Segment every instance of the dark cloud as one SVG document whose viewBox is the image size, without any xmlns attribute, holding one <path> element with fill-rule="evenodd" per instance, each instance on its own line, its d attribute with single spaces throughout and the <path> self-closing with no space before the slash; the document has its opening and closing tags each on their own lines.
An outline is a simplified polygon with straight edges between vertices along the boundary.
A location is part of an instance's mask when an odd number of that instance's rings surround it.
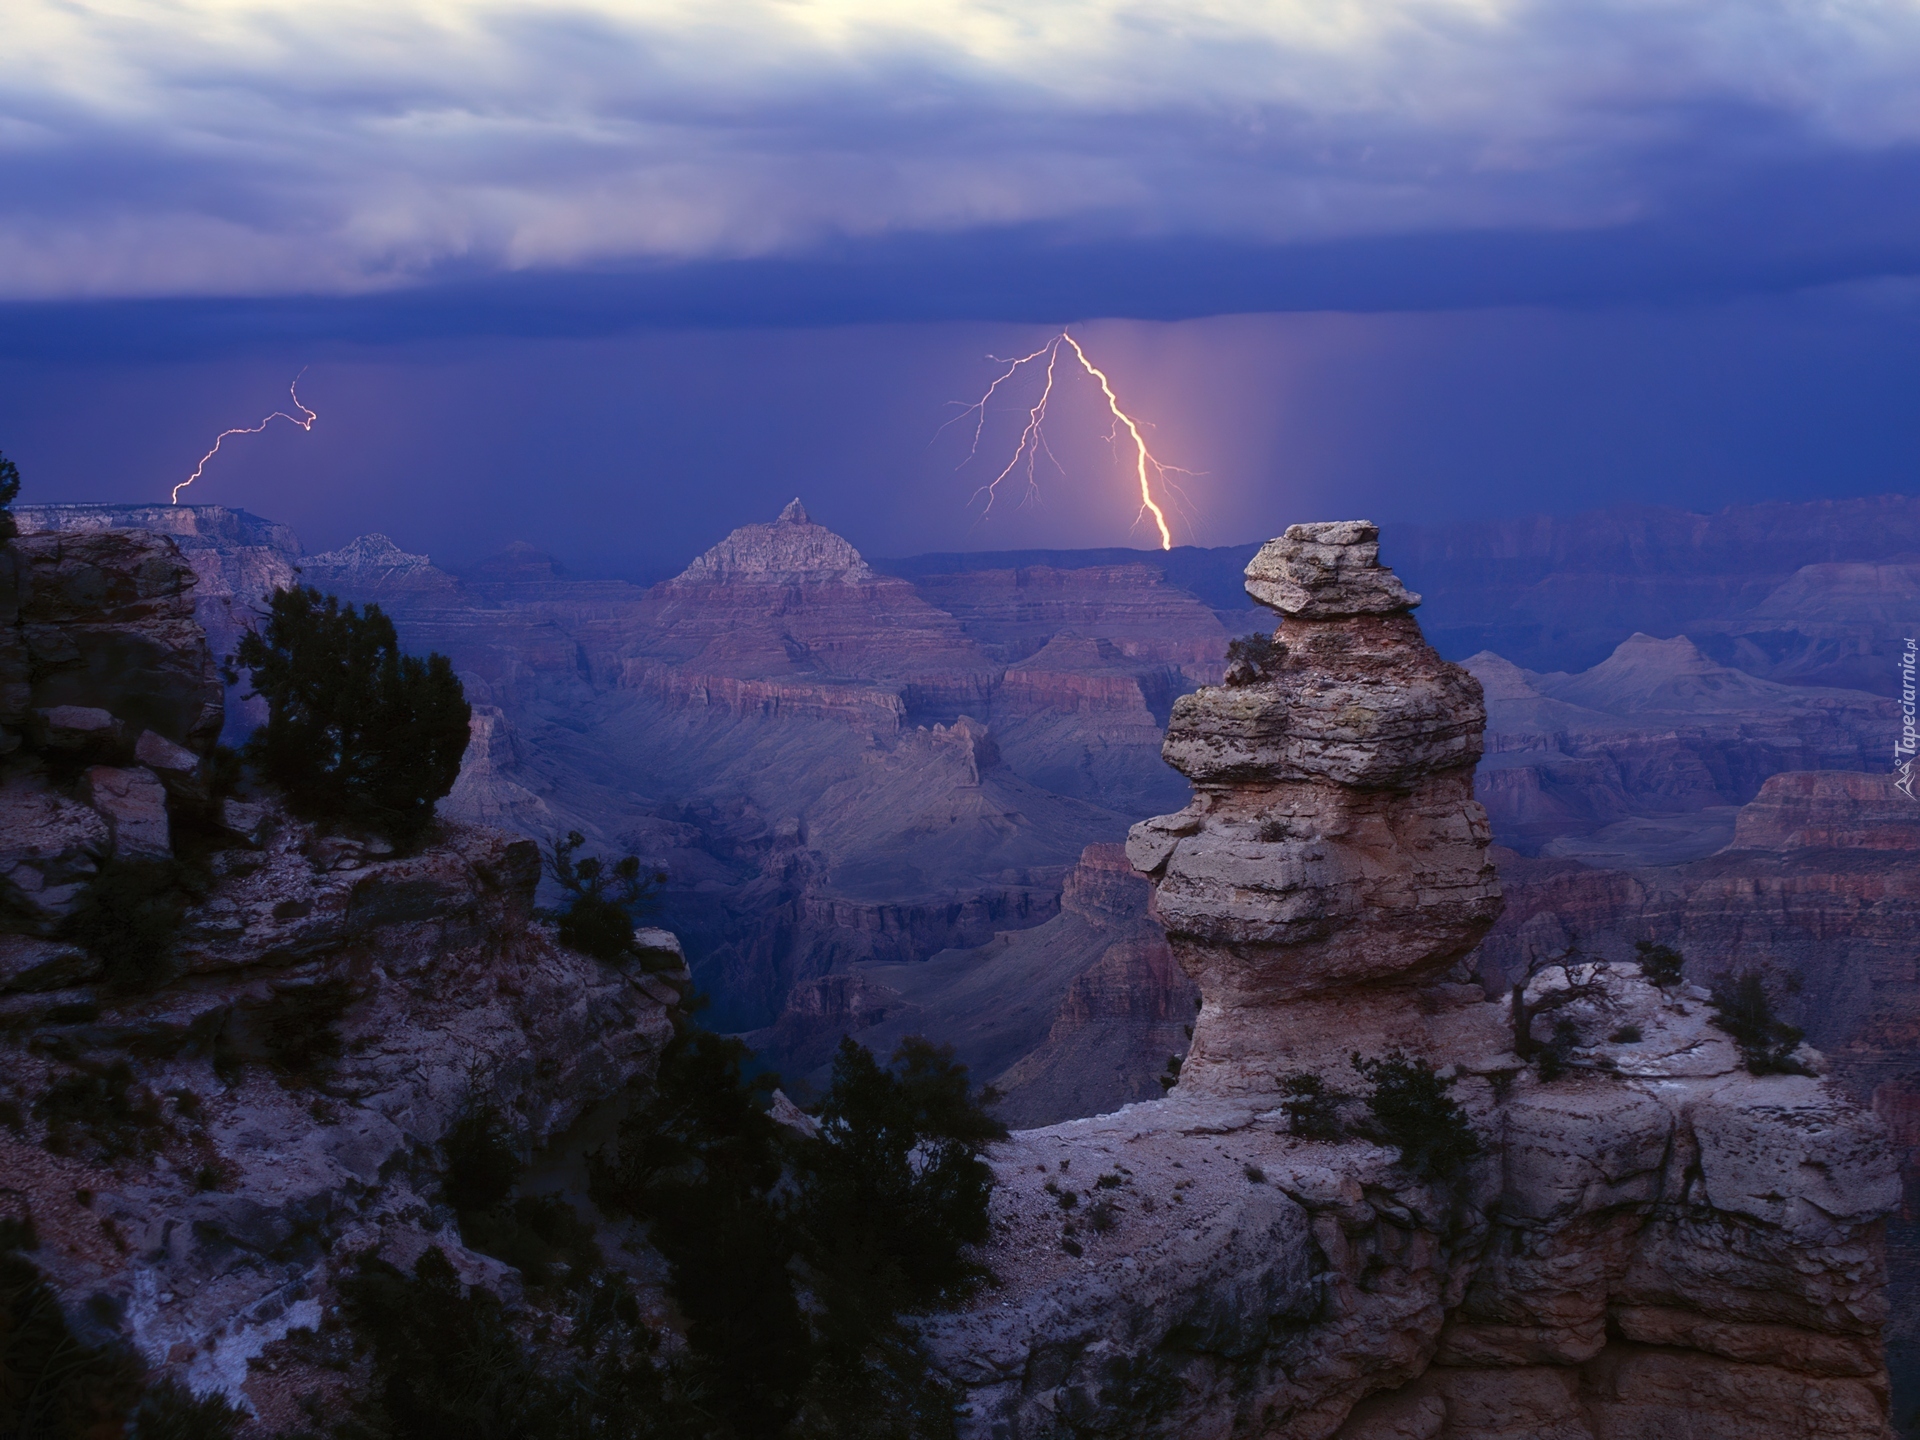
<svg viewBox="0 0 1920 1440">
<path fill-rule="evenodd" d="M 1920 17 L 1897 0 L 1822 3 L 1410 0 L 1322 8 L 1227 0 L 1201 7 L 1068 0 L 1011 8 L 938 0 L 907 8 L 869 0 L 703 7 L 658 0 L 315 7 L 199 0 L 103 26 L 52 0 L 22 0 L 0 68 L 0 292 L 15 298 L 357 294 L 423 285 L 414 324 L 472 302 L 500 317 L 543 300 L 640 322 L 727 323 L 1091 313 L 1166 315 L 1323 306 L 1381 308 L 1709 294 L 1912 269 L 1913 86 L 1920 80 Z M 462 277 L 520 277 L 477 294 Z M 330 323 L 365 327 L 351 306 Z M 587 273 L 571 292 L 554 275 Z"/>
</svg>

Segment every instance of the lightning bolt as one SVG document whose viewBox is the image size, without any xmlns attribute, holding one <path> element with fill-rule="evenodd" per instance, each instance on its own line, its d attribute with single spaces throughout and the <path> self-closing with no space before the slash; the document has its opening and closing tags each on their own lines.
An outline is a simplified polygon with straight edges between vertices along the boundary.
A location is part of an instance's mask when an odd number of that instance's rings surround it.
<svg viewBox="0 0 1920 1440">
<path fill-rule="evenodd" d="M 1001 484 L 1025 464 L 1028 498 L 1037 493 L 1036 465 L 1043 454 L 1058 469 L 1062 468 L 1045 440 L 1044 422 L 1055 387 L 1063 347 L 1070 349 L 1074 360 L 1099 386 L 1114 422 L 1109 437 L 1117 446 L 1122 426 L 1132 441 L 1140 504 L 1135 523 L 1150 517 L 1157 531 L 1163 551 L 1172 549 L 1172 536 L 1165 508 L 1155 499 L 1155 482 L 1164 490 L 1177 490 L 1169 475 L 1194 473 L 1159 461 L 1151 452 L 1139 422 L 1122 408 L 1108 375 L 1092 362 L 1078 341 L 1064 329 L 1037 350 L 1016 359 L 998 356 L 988 357 L 1007 367 L 979 398 L 946 423 L 951 425 L 971 414 L 976 418 L 971 447 L 962 469 L 978 455 L 988 405 L 1000 388 L 1012 379 L 1021 368 L 1045 357 L 1044 381 L 1039 397 L 1030 408 L 1015 451 L 1003 470 L 973 493 L 975 501 L 985 497 L 982 517 L 991 510 Z"/>
<path fill-rule="evenodd" d="M 274 418 L 284 419 L 298 426 L 304 431 L 310 431 L 318 414 L 298 400 L 297 381 L 305 375 L 305 366 L 290 384 L 289 391 L 294 405 L 301 415 L 297 417 L 278 410 L 273 412 L 255 426 L 231 428 L 220 433 L 209 450 L 201 459 L 187 479 L 172 488 L 170 503 L 178 505 L 181 492 L 199 479 L 206 465 L 219 451 L 224 440 L 229 436 L 262 433 Z"/>
</svg>

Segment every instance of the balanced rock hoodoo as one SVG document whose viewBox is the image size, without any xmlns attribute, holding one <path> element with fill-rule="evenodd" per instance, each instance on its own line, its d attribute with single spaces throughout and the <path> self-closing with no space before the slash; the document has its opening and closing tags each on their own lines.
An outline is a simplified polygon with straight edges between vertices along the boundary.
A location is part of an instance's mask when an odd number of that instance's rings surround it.
<svg viewBox="0 0 1920 1440">
<path fill-rule="evenodd" d="M 1247 592 L 1286 617 L 1271 657 L 1236 684 L 1202 689 L 1175 704 L 1165 743 L 1165 759 L 1194 783 L 1196 798 L 1185 810 L 1134 826 L 1128 857 L 1156 882 L 1156 906 L 1176 955 L 1202 990 L 1203 1005 L 1181 1081 L 1189 1094 L 1272 1090 L 1277 1069 L 1321 1069 L 1388 1036 L 1408 1049 L 1436 1049 L 1459 1006 L 1429 991 L 1472 950 L 1500 913 L 1485 813 L 1472 794 L 1485 717 L 1479 681 L 1433 652 L 1410 613 L 1419 602 L 1378 559 L 1378 529 L 1364 521 L 1293 526 L 1248 565 Z"/>
</svg>

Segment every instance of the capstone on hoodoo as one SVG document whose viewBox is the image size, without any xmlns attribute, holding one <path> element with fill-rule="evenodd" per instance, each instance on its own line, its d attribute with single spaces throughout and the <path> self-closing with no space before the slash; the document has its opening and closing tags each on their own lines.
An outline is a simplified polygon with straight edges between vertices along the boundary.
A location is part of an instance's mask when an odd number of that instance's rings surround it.
<svg viewBox="0 0 1920 1440">
<path fill-rule="evenodd" d="M 1286 618 L 1270 658 L 1241 666 L 1230 685 L 1203 689 L 1176 702 L 1166 737 L 1164 758 L 1193 782 L 1196 797 L 1185 810 L 1134 826 L 1128 857 L 1156 883 L 1156 906 L 1176 955 L 1201 988 L 1204 1003 L 1180 1082 L 1190 1095 L 1270 1090 L 1277 1070 L 1320 1069 L 1388 1034 L 1410 1049 L 1423 1049 L 1435 998 L 1420 993 L 1446 978 L 1497 918 L 1501 906 L 1485 813 L 1472 794 L 1485 716 L 1479 681 L 1432 650 L 1409 611 L 1420 602 L 1378 559 L 1378 531 L 1367 521 L 1296 525 L 1263 548 L 1247 568 L 1247 591 Z"/>
</svg>

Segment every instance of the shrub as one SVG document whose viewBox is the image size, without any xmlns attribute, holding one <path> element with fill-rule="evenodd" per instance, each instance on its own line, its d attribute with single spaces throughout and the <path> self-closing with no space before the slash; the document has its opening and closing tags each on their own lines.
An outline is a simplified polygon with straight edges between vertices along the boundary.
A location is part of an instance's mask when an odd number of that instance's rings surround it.
<svg viewBox="0 0 1920 1440">
<path fill-rule="evenodd" d="M 1297 1073 L 1282 1080 L 1281 1089 L 1287 1097 L 1280 1106 L 1288 1119 L 1290 1131 L 1300 1137 L 1314 1140 L 1333 1141 L 1341 1138 L 1342 1128 L 1339 1112 L 1340 1096 L 1328 1088 L 1321 1076 L 1309 1073 Z"/>
<path fill-rule="evenodd" d="M 56 1295 L 35 1266 L 15 1253 L 0 1252 L 0 1435 L 28 1440 L 78 1440 L 121 1433 L 121 1421 L 141 1393 L 140 1367 L 129 1353 L 111 1347 L 87 1345 L 71 1332 Z"/>
<path fill-rule="evenodd" d="M 1712 985 L 1710 1002 L 1714 1010 L 1714 1024 L 1732 1038 L 1748 1071 L 1755 1075 L 1808 1073 L 1803 1065 L 1792 1057 L 1805 1032 L 1775 1016 L 1771 997 L 1760 973 L 1743 971 L 1733 975 L 1723 975 Z"/>
<path fill-rule="evenodd" d="M 183 866 L 171 859 L 129 859 L 107 861 L 86 888 L 61 932 L 102 962 L 108 984 L 122 991 L 142 991 L 157 987 L 171 978 L 174 945 L 187 910 L 189 877 Z"/>
<path fill-rule="evenodd" d="M 1573 1054 L 1579 1043 L 1578 1029 L 1570 1019 L 1561 1018 L 1556 1021 L 1549 1041 L 1540 1047 L 1536 1057 L 1537 1073 L 1542 1081 L 1551 1082 L 1563 1076 L 1570 1067 Z"/>
<path fill-rule="evenodd" d="M 351 982 L 338 978 L 277 991 L 261 1019 L 261 1041 L 268 1063 L 285 1075 L 310 1076 L 321 1071 L 340 1056 L 342 1045 L 338 1024 L 354 997 Z"/>
<path fill-rule="evenodd" d="M 1454 1081 L 1440 1078 L 1425 1058 L 1409 1058 L 1397 1051 L 1382 1058 L 1364 1059 L 1356 1052 L 1350 1063 L 1372 1086 L 1365 1100 L 1380 1136 L 1399 1150 L 1402 1163 L 1414 1173 L 1451 1180 L 1481 1148 L 1464 1110 L 1447 1093 Z"/>
<path fill-rule="evenodd" d="M 348 1320 L 371 1352 L 377 1391 L 362 1417 L 381 1422 L 374 1433 L 415 1440 L 570 1440 L 583 1436 L 616 1436 L 623 1440 L 700 1436 L 707 1430 L 672 1418 L 674 1408 L 663 1392 L 662 1377 L 634 1332 L 638 1314 L 625 1292 L 605 1283 L 575 1322 L 566 1348 L 528 1346 L 517 1336 L 502 1303 L 483 1289 L 466 1290 L 437 1246 L 424 1252 L 410 1275 L 377 1258 L 365 1257 L 340 1287 Z"/>
<path fill-rule="evenodd" d="M 965 1288 L 978 1274 L 962 1257 L 963 1246 L 985 1240 L 992 1173 L 979 1155 L 984 1144 L 1007 1135 L 1006 1128 L 974 1103 L 965 1068 L 954 1060 L 951 1048 L 908 1036 L 884 1069 L 864 1047 L 844 1038 L 834 1061 L 831 1089 L 821 1111 L 822 1131 L 807 1157 L 811 1172 L 803 1182 L 802 1219 L 815 1245 L 897 1290 L 900 1303 L 916 1306 Z"/>
<path fill-rule="evenodd" d="M 470 1085 L 469 1096 L 440 1143 L 445 1160 L 441 1196 L 457 1210 L 464 1213 L 485 1211 L 504 1202 L 520 1178 L 523 1166 L 503 1111 L 490 1095 Z"/>
<path fill-rule="evenodd" d="M 1629 1022 L 1615 1030 L 1609 1037 L 1610 1043 L 1619 1044 L 1636 1044 L 1644 1038 L 1642 1027 L 1636 1023 Z"/>
<path fill-rule="evenodd" d="M 1258 632 L 1230 640 L 1227 651 L 1226 683 L 1231 686 L 1251 684 L 1266 679 L 1287 654 L 1286 645 L 1276 642 L 1272 634 Z"/>
<path fill-rule="evenodd" d="M 568 896 L 563 908 L 555 913 L 561 943 L 610 964 L 635 956 L 633 933 L 636 919 L 652 902 L 654 889 L 666 878 L 660 872 L 643 878 L 639 857 L 629 854 L 608 868 L 599 857 L 574 858 L 585 839 L 578 831 L 550 843 L 547 859 L 548 870 Z"/>
<path fill-rule="evenodd" d="M 525 1196 L 483 1211 L 463 1211 L 460 1218 L 462 1242 L 517 1269 L 526 1285 L 536 1289 L 554 1287 L 576 1289 L 586 1284 L 603 1260 L 592 1228 L 567 1201 L 555 1195 Z"/>
<path fill-rule="evenodd" d="M 120 1060 L 107 1065 L 82 1068 L 55 1081 L 34 1106 L 34 1114 L 47 1125 L 46 1148 L 53 1153 L 110 1161 L 157 1150 L 167 1128 L 157 1099 L 137 1081 L 126 1061 Z"/>
<path fill-rule="evenodd" d="M 787 1268 L 797 1249 L 786 1211 L 774 1198 L 783 1162 L 778 1128 L 765 1112 L 773 1076 L 746 1077 L 751 1052 L 740 1042 L 687 1026 L 668 1043 L 651 1093 L 622 1121 L 614 1150 L 589 1157 L 590 1192 L 603 1210 L 648 1218 L 650 1239 L 672 1267 L 672 1289 L 687 1319 L 692 1388 L 730 1430 L 743 1436 L 774 1435 L 795 1407 L 811 1366 L 811 1340 Z"/>
<path fill-rule="evenodd" d="M 246 1416 L 217 1391 L 198 1396 L 168 1376 L 147 1391 L 133 1412 L 127 1440 L 233 1440 Z"/>
<path fill-rule="evenodd" d="M 673 1266 L 672 1290 L 688 1321 L 690 1394 L 734 1437 L 949 1434 L 951 1404 L 927 1374 L 924 1358 L 898 1320 L 900 1313 L 962 1294 L 979 1276 L 964 1247 L 986 1236 L 986 1204 L 992 1180 L 978 1150 L 1005 1130 L 984 1111 L 950 1052 L 917 1038 L 904 1042 L 886 1067 L 850 1040 L 837 1053 L 817 1139 L 790 1138 L 765 1113 L 771 1077 L 746 1078 L 746 1047 L 689 1027 L 670 1043 L 653 1093 L 623 1122 L 615 1149 L 591 1161 L 593 1196 L 605 1209 L 647 1217 L 652 1239 Z"/>
<path fill-rule="evenodd" d="M 401 653 L 392 621 L 374 604 L 363 613 L 307 586 L 274 592 L 265 626 L 242 637 L 232 662 L 250 669 L 253 692 L 268 702 L 268 721 L 248 743 L 247 753 L 267 779 L 283 788 L 293 809 L 309 818 L 346 821 L 379 829 L 402 846 L 416 842 L 431 819 L 435 802 L 452 788 L 468 739 L 470 709 L 446 656 L 434 654 L 424 661 Z"/>
<path fill-rule="evenodd" d="M 1647 941 L 1636 942 L 1638 963 L 1643 977 L 1658 987 L 1667 988 L 1680 984 L 1683 977 L 1683 957 L 1678 951 L 1668 946 Z"/>
</svg>

